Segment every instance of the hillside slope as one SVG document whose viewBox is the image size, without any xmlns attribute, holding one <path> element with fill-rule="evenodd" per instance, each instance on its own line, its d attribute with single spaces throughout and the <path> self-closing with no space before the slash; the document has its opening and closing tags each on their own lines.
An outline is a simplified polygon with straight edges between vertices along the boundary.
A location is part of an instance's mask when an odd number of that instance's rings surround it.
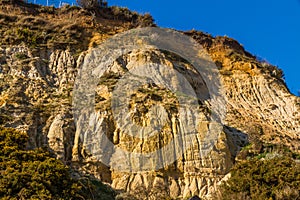
<svg viewBox="0 0 300 200">
<path fill-rule="evenodd" d="M 143 193 L 154 199 L 189 197 L 196 194 L 202 197 L 209 197 L 219 183 L 235 164 L 237 160 L 242 160 L 253 154 L 266 153 L 268 145 L 278 146 L 300 153 L 300 99 L 289 92 L 283 80 L 283 72 L 270 64 L 261 62 L 249 53 L 235 40 L 225 37 L 214 37 L 195 30 L 183 33 L 193 38 L 206 50 L 219 69 L 222 85 L 225 90 L 227 111 L 223 126 L 212 152 L 201 158 L 201 145 L 197 144 L 188 149 L 176 162 L 159 170 L 132 172 L 120 172 L 101 163 L 97 157 L 103 145 L 99 139 L 103 132 L 117 146 L 132 152 L 147 153 L 167 144 L 177 134 L 181 134 L 178 127 L 182 127 L 182 122 L 176 120 L 178 115 L 178 100 L 159 86 L 147 85 L 137 91 L 130 102 L 129 114 L 137 124 L 148 124 L 148 112 L 150 107 L 157 104 L 163 104 L 167 113 L 166 124 L 161 131 L 149 141 L 128 136 L 116 125 L 111 107 L 113 91 L 119 79 L 136 64 L 143 65 L 150 61 L 168 66 L 181 72 L 198 94 L 206 90 L 201 90 L 203 83 L 201 75 L 197 74 L 193 65 L 175 55 L 160 50 L 146 51 L 133 51 L 118 58 L 100 80 L 97 91 L 95 111 L 96 126 L 100 131 L 94 135 L 86 133 L 78 134 L 78 122 L 74 122 L 72 106 L 73 89 L 78 72 L 90 50 L 114 35 L 134 28 L 155 26 L 150 15 L 142 16 L 125 9 L 115 7 L 104 8 L 94 12 L 68 6 L 58 9 L 25 4 L 16 1 L 12 4 L 2 0 L 0 14 L 1 36 L 0 43 L 0 122 L 2 126 L 15 128 L 27 132 L 29 136 L 28 148 L 46 147 L 66 164 L 84 174 L 90 174 L 102 181 L 111 185 L 115 190 L 143 198 Z M 199 108 L 203 114 L 203 119 L 209 118 L 211 107 L 203 102 Z M 197 129 L 199 137 L 208 130 L 208 121 Z"/>
</svg>

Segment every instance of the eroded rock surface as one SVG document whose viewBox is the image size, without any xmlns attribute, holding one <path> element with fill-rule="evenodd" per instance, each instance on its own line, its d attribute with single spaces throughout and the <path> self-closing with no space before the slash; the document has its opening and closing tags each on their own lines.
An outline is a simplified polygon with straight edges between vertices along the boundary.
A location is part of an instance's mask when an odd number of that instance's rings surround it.
<svg viewBox="0 0 300 200">
<path fill-rule="evenodd" d="M 209 126 L 210 105 L 206 104 L 205 98 L 209 98 L 201 75 L 196 73 L 192 65 L 174 56 L 157 50 L 149 51 L 135 51 L 121 57 L 112 64 L 103 78 L 99 79 L 99 84 L 96 90 L 96 100 L 93 125 L 98 131 L 81 133 L 76 128 L 72 111 L 72 92 L 77 72 L 83 61 L 86 51 L 79 56 L 70 50 L 52 49 L 41 49 L 37 52 L 25 46 L 1 46 L 0 51 L 0 100 L 1 124 L 29 132 L 30 138 L 29 148 L 47 146 L 56 153 L 57 157 L 65 162 L 79 169 L 84 173 L 89 173 L 109 184 L 117 190 L 130 193 L 136 196 L 146 193 L 155 198 L 156 193 L 174 198 L 179 197 L 189 197 L 196 195 L 203 197 L 208 197 L 218 183 L 228 172 L 234 164 L 235 157 L 241 148 L 252 140 L 259 140 L 276 144 L 284 144 L 294 151 L 299 151 L 300 115 L 300 99 L 290 94 L 282 79 L 280 70 L 268 64 L 259 62 L 232 39 L 220 37 L 214 38 L 199 32 L 189 32 L 188 34 L 199 42 L 208 52 L 219 68 L 227 100 L 227 113 L 225 123 L 219 133 L 213 149 L 209 154 L 201 156 L 201 137 L 206 134 Z M 100 162 L 99 155 L 107 154 L 113 157 L 115 152 L 110 148 L 105 146 L 101 139 L 104 135 L 115 145 L 130 152 L 149 153 L 169 143 L 176 134 L 186 134 L 182 130 L 182 121 L 178 120 L 178 101 L 172 93 L 157 85 L 144 85 L 132 95 L 127 115 L 137 124 L 144 126 L 150 123 L 149 110 L 153 105 L 159 105 L 165 108 L 166 114 L 165 126 L 155 135 L 147 139 L 134 138 L 122 130 L 115 121 L 111 107 L 111 102 L 115 85 L 134 65 L 141 65 L 149 61 L 164 65 L 181 72 L 193 87 L 200 98 L 199 107 L 201 123 L 197 129 L 198 140 L 173 163 L 161 169 L 144 172 L 122 172 L 104 165 Z"/>
</svg>

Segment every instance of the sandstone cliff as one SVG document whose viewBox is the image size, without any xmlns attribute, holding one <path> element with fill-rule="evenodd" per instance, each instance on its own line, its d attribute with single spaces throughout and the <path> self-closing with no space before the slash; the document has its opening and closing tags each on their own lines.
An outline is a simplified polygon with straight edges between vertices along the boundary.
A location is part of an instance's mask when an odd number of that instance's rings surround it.
<svg viewBox="0 0 300 200">
<path fill-rule="evenodd" d="M 67 7 L 57 9 L 37 6 L 1 4 L 0 19 L 2 37 L 0 47 L 0 122 L 3 126 L 16 128 L 27 132 L 30 136 L 29 148 L 46 146 L 56 153 L 57 157 L 83 173 L 91 174 L 121 192 L 127 192 L 137 196 L 148 193 L 150 198 L 157 199 L 169 196 L 173 198 L 197 195 L 208 198 L 218 183 L 229 171 L 234 164 L 237 155 L 241 148 L 250 143 L 254 144 L 253 150 L 260 151 L 262 143 L 282 144 L 294 151 L 300 151 L 300 99 L 289 92 L 283 80 L 283 72 L 270 64 L 260 62 L 243 48 L 237 41 L 226 37 L 214 37 L 200 32 L 192 31 L 183 33 L 193 38 L 206 49 L 218 68 L 221 75 L 221 82 L 225 90 L 227 111 L 224 123 L 212 150 L 209 154 L 201 157 L 201 146 L 195 144 L 183 154 L 176 162 L 159 170 L 143 172 L 122 172 L 109 168 L 94 158 L 99 153 L 97 147 L 105 145 L 96 140 L 104 133 L 115 145 L 132 152 L 147 153 L 167 144 L 177 132 L 181 122 L 177 120 L 178 110 L 178 103 L 174 95 L 157 86 L 147 85 L 137 91 L 130 102 L 130 115 L 135 122 L 142 125 L 148 123 L 149 116 L 147 114 L 150 107 L 161 103 L 167 111 L 166 124 L 160 132 L 148 141 L 128 136 L 117 126 L 110 107 L 113 91 L 119 79 L 136 63 L 144 64 L 150 61 L 168 66 L 181 72 L 193 87 L 201 91 L 202 77 L 193 72 L 193 66 L 177 56 L 160 50 L 146 51 L 133 51 L 117 59 L 106 74 L 101 78 L 96 92 L 95 117 L 99 135 L 76 135 L 76 125 L 73 118 L 72 105 L 73 88 L 78 71 L 90 49 L 115 34 L 137 27 L 154 26 L 149 16 L 141 16 L 126 10 L 119 10 L 112 8 L 101 10 L 97 13 L 90 13 L 79 8 Z M 202 102 L 200 108 L 204 119 L 208 119 L 210 106 Z M 200 135 L 207 130 L 208 124 L 203 123 L 197 130 Z M 205 89 L 198 93 L 204 93 Z"/>
</svg>

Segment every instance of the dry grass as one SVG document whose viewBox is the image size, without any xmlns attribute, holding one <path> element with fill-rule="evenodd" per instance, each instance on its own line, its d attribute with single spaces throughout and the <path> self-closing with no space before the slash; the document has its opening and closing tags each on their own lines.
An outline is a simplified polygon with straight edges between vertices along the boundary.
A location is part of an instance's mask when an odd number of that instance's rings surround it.
<svg viewBox="0 0 300 200">
<path fill-rule="evenodd" d="M 43 47 L 64 49 L 68 48 L 77 52 L 84 51 L 89 47 L 100 42 L 114 34 L 128 30 L 132 28 L 146 26 L 153 26 L 153 19 L 149 14 L 143 15 L 139 15 L 138 13 L 129 11 L 127 8 L 122 8 L 114 7 L 104 8 L 94 11 L 88 11 L 79 7 L 71 6 L 65 6 L 61 8 L 48 7 L 30 4 L 26 4 L 22 2 L 14 0 L 10 1 L 6 1 L 0 0 L 0 33 L 2 36 L 0 40 L 0 45 L 15 45 L 24 44 L 30 47 Z"/>
</svg>

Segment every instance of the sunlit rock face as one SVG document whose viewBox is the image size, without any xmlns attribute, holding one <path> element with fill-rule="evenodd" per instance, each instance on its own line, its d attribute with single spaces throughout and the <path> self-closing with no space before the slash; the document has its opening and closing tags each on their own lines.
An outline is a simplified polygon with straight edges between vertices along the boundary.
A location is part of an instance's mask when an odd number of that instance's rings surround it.
<svg viewBox="0 0 300 200">
<path fill-rule="evenodd" d="M 95 108 L 92 114 L 84 116 L 78 121 L 74 121 L 72 106 L 72 92 L 77 73 L 87 53 L 83 51 L 79 56 L 70 50 L 42 49 L 37 53 L 24 46 L 0 47 L 0 100 L 1 124 L 27 131 L 31 137 L 27 148 L 47 146 L 64 162 L 109 184 L 116 190 L 142 198 L 147 194 L 154 199 L 162 199 L 167 196 L 174 198 L 192 196 L 209 197 L 218 183 L 229 171 L 234 164 L 235 157 L 241 148 L 251 140 L 259 140 L 276 144 L 284 144 L 299 152 L 300 112 L 300 100 L 288 91 L 281 77 L 280 71 L 270 65 L 258 61 L 233 40 L 221 37 L 215 38 L 196 32 L 187 33 L 204 47 L 219 68 L 222 86 L 226 96 L 226 116 L 210 152 L 203 155 L 203 138 L 207 137 L 211 116 L 209 100 L 210 95 L 204 80 L 191 64 L 175 55 L 157 50 L 147 51 L 134 51 L 120 57 L 110 66 L 104 76 L 100 78 L 95 91 Z M 196 107 L 180 112 L 180 103 L 175 93 L 158 84 L 142 84 L 133 92 L 129 94 L 130 99 L 127 103 L 127 112 L 122 114 L 139 127 L 146 127 L 152 123 L 153 115 L 163 118 L 163 126 L 148 137 L 133 137 L 117 123 L 119 117 L 114 115 L 112 104 L 116 87 L 121 88 L 118 82 L 131 70 L 150 62 L 165 66 L 152 73 L 163 81 L 170 71 L 177 70 L 192 87 L 198 99 Z M 148 155 L 167 145 L 177 136 L 182 136 L 181 143 L 174 145 L 175 149 L 167 154 L 157 155 L 158 160 L 137 160 L 123 159 L 108 142 L 125 151 Z M 184 123 L 199 122 L 193 133 L 195 139 L 191 142 L 185 139 Z M 173 156 L 175 161 L 158 169 L 157 165 Z M 192 143 L 182 154 L 176 155 L 177 148 L 182 148 L 186 142 Z M 91 126 L 83 132 L 79 131 L 83 128 L 80 120 L 90 122 Z M 138 167 L 146 163 L 152 170 L 144 170 Z M 144 129 L 134 130 L 138 136 L 146 133 Z M 130 161 L 134 170 L 121 167 L 130 165 Z M 103 164 L 101 160 L 109 161 L 110 166 Z M 183 114 L 184 118 L 179 118 L 179 114 Z M 193 115 L 196 110 L 199 114 Z"/>
<path fill-rule="evenodd" d="M 193 195 L 207 196 L 232 166 L 234 157 L 240 147 L 247 143 L 247 136 L 240 132 L 222 128 L 218 130 L 212 149 L 208 154 L 204 154 L 205 143 L 204 138 L 209 134 L 210 122 L 210 106 L 208 102 L 210 95 L 205 83 L 199 73 L 189 64 L 179 60 L 177 56 L 171 54 L 167 55 L 157 50 L 152 51 L 136 51 L 121 57 L 108 68 L 104 78 L 100 78 L 96 94 L 96 100 L 94 114 L 83 116 L 78 122 L 77 127 L 83 126 L 81 120 L 85 121 L 89 120 L 89 127 L 83 132 L 77 133 L 75 137 L 75 144 L 73 150 L 73 158 L 78 161 L 87 161 L 95 165 L 102 160 L 108 160 L 111 167 L 111 184 L 115 189 L 136 195 L 142 190 L 152 192 L 164 193 L 174 198 L 179 196 L 186 197 Z M 132 93 L 128 94 L 130 96 L 125 113 L 113 112 L 112 103 L 113 95 L 122 79 L 134 66 L 141 67 L 149 62 L 154 62 L 167 69 L 152 70 L 153 76 L 157 78 L 159 83 L 170 80 L 164 80 L 171 69 L 180 69 L 182 74 L 194 90 L 198 98 L 197 105 L 189 109 L 180 110 L 180 103 L 176 95 L 160 85 L 153 83 L 139 84 Z M 153 134 L 147 135 L 147 130 L 142 128 L 152 123 L 151 111 L 158 118 L 164 118 L 163 127 Z M 187 137 L 187 124 L 198 122 L 194 129 L 194 139 Z M 132 157 L 134 155 L 120 154 L 117 148 L 130 152 L 144 154 L 144 157 Z M 178 137 L 182 138 L 172 145 L 173 149 L 167 152 L 157 151 L 174 142 L 174 138 Z M 122 127 L 117 122 L 123 113 L 125 119 L 130 118 Z M 165 163 L 170 157 L 174 157 L 173 161 L 166 166 L 160 167 L 161 163 Z M 183 149 L 188 143 L 192 143 L 180 155 L 176 155 L 179 149 Z M 158 106 L 163 107 L 163 112 L 159 109 L 155 110 Z M 122 100 L 123 96 L 117 94 L 117 98 Z M 137 124 L 140 129 L 130 123 Z M 108 144 L 110 141 L 115 148 Z M 199 110 L 197 116 L 195 110 Z M 185 116 L 180 118 L 179 115 Z"/>
</svg>

